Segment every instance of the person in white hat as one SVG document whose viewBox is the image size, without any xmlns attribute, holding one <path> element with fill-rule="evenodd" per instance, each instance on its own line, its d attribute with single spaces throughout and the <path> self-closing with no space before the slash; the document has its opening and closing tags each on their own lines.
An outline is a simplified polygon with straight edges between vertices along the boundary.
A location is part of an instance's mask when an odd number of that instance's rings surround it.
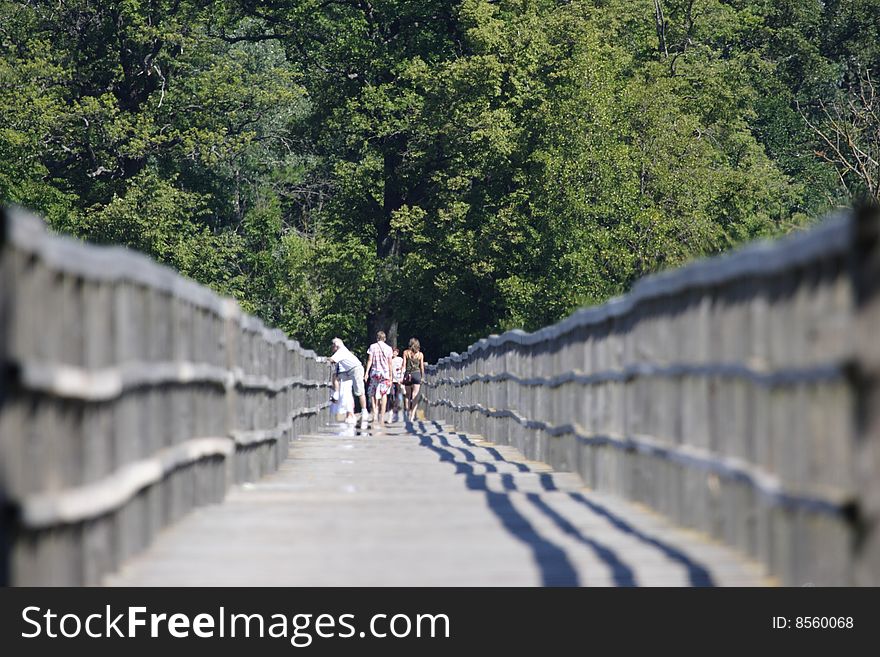
<svg viewBox="0 0 880 657">
<path fill-rule="evenodd" d="M 352 395 L 359 397 L 361 408 L 361 416 L 362 424 L 366 424 L 369 419 L 369 414 L 367 410 L 364 386 L 364 369 L 360 360 L 346 348 L 342 340 L 337 337 L 332 340 L 332 353 L 329 358 L 331 362 L 335 364 L 334 381 L 334 392 L 338 395 L 338 387 L 337 382 L 352 381 Z M 356 419 L 352 409 L 347 408 L 346 423 L 355 423 Z"/>
</svg>

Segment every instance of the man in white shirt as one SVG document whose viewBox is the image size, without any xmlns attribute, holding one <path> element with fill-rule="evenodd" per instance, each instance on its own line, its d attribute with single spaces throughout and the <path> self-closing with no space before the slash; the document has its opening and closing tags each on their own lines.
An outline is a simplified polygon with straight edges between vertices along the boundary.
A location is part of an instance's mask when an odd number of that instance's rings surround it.
<svg viewBox="0 0 880 657">
<path fill-rule="evenodd" d="M 369 418 L 364 389 L 364 369 L 360 360 L 346 348 L 342 340 L 338 338 L 333 338 L 332 343 L 333 352 L 329 358 L 335 365 L 333 377 L 334 392 L 339 395 L 339 382 L 352 381 L 352 395 L 359 397 L 361 408 L 361 415 L 362 423 L 365 424 Z M 352 409 L 347 409 L 346 422 L 354 424 L 356 420 Z"/>
<path fill-rule="evenodd" d="M 369 396 L 373 400 L 372 409 L 372 419 L 375 424 L 378 415 L 379 424 L 384 424 L 387 399 L 387 395 L 391 391 L 392 359 L 392 348 L 385 343 L 386 336 L 384 331 L 377 331 L 377 341 L 370 346 L 368 353 L 367 371 L 369 375 Z"/>
</svg>

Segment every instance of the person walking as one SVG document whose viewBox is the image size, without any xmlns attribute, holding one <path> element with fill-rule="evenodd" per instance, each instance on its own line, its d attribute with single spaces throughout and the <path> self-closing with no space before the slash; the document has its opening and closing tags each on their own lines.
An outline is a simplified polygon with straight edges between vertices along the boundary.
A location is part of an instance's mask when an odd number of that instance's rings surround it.
<svg viewBox="0 0 880 657">
<path fill-rule="evenodd" d="M 352 383 L 350 380 L 340 381 L 338 374 L 338 364 L 334 364 L 332 374 L 333 389 L 331 396 L 330 416 L 335 421 L 340 421 L 340 416 L 342 416 L 342 421 L 346 421 L 349 416 L 353 417 L 354 407 L 354 400 L 352 394 Z"/>
<path fill-rule="evenodd" d="M 365 375 L 365 381 L 369 377 L 368 393 L 372 403 L 372 421 L 376 423 L 378 414 L 378 423 L 384 425 L 387 400 L 387 396 L 391 390 L 392 378 L 392 360 L 393 356 L 391 347 L 385 343 L 386 337 L 384 331 L 378 331 L 376 335 L 376 342 L 371 345 L 368 351 L 367 375 Z"/>
<path fill-rule="evenodd" d="M 404 377 L 404 364 L 403 359 L 399 354 L 399 350 L 396 346 L 392 348 L 392 389 L 393 411 L 393 422 L 398 422 L 400 413 L 404 406 L 403 400 L 404 396 L 403 375 Z"/>
<path fill-rule="evenodd" d="M 411 423 L 415 420 L 417 408 L 419 401 L 419 395 L 422 378 L 424 377 L 424 354 L 421 352 L 419 340 L 415 338 L 410 338 L 408 349 L 403 352 L 404 364 L 404 383 L 406 387 L 406 397 L 408 401 L 408 418 Z"/>
<path fill-rule="evenodd" d="M 352 381 L 352 395 L 359 398 L 361 406 L 361 421 L 364 426 L 369 418 L 364 391 L 364 369 L 360 360 L 349 350 L 345 346 L 342 340 L 338 337 L 332 339 L 331 346 L 333 352 L 329 358 L 331 362 L 335 364 L 333 379 L 334 392 L 340 394 L 341 382 Z M 356 419 L 352 408 L 346 407 L 346 423 L 355 424 Z"/>
</svg>

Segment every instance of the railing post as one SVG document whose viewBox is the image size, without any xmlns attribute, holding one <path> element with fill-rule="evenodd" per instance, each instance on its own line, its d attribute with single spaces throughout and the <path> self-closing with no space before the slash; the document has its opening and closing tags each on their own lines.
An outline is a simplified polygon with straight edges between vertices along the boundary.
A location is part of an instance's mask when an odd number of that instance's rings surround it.
<svg viewBox="0 0 880 657">
<path fill-rule="evenodd" d="M 93 585 L 149 542 L 157 530 L 201 503 L 220 500 L 236 477 L 258 476 L 277 466 L 297 428 L 314 420 L 316 403 L 305 409 L 296 405 L 315 396 L 300 389 L 322 384 L 310 379 L 308 367 L 301 367 L 306 380 L 283 376 L 294 362 L 314 360 L 277 331 L 270 331 L 257 319 L 243 314 L 232 299 L 224 299 L 127 249 L 90 246 L 49 234 L 44 224 L 16 209 L 0 208 L 0 585 Z M 292 358 L 284 349 L 299 349 Z"/>
<path fill-rule="evenodd" d="M 5 208 L 0 207 L 0 454 L 9 453 L 10 446 L 3 444 L 4 436 L 9 432 L 4 430 L 4 416 L 2 411 L 8 392 L 12 371 L 9 353 L 10 349 L 9 345 L 14 289 L 12 282 L 12 268 L 5 248 L 7 236 L 7 212 Z M 0 586 L 8 586 L 11 578 L 10 567 L 11 533 L 12 525 L 11 511 L 7 498 L 6 466 L 0 461 Z"/>
<path fill-rule="evenodd" d="M 880 340 L 877 335 L 880 328 L 880 214 L 875 208 L 858 211 L 854 226 L 856 231 L 853 275 L 856 301 L 856 336 L 857 360 L 854 376 L 856 388 L 856 414 L 855 477 L 859 497 L 856 510 L 857 528 L 854 549 L 854 584 L 862 586 L 880 586 Z"/>
</svg>

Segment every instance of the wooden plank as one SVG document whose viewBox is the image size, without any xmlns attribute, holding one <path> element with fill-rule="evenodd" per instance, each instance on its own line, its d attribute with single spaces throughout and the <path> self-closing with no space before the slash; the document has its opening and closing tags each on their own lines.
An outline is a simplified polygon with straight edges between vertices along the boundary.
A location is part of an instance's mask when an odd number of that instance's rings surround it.
<svg viewBox="0 0 880 657">
<path fill-rule="evenodd" d="M 556 472 L 546 464 L 530 461 L 510 446 L 500 447 L 425 421 L 407 430 L 400 424 L 368 432 L 343 425 L 332 431 L 303 436 L 291 443 L 290 456 L 274 474 L 231 490 L 223 504 L 197 510 L 166 532 L 145 552 L 105 580 L 105 584 L 123 586 L 205 585 L 336 586 L 648 585 L 685 586 L 706 583 L 749 586 L 771 584 L 752 563 L 696 533 L 677 529 L 656 513 L 616 498 L 587 491 L 576 474 Z"/>
</svg>

